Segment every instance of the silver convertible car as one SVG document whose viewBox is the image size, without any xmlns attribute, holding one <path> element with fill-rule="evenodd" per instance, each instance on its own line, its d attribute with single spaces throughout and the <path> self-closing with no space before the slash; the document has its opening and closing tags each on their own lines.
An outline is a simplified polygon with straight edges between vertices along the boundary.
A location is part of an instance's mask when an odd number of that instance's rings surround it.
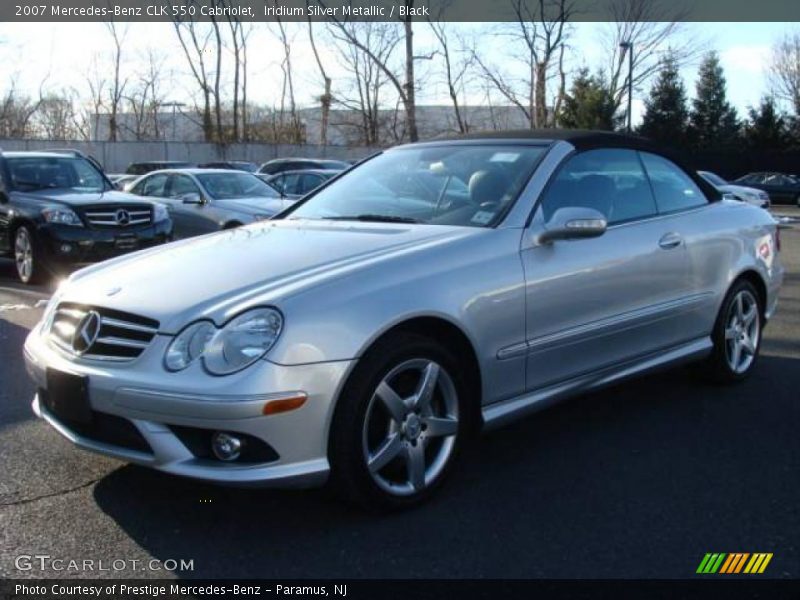
<svg viewBox="0 0 800 600">
<path fill-rule="evenodd" d="M 509 422 L 560 399 L 660 367 L 701 360 L 703 373 L 722 383 L 745 378 L 756 365 L 763 328 L 774 311 L 783 274 L 776 223 L 765 210 L 723 198 L 704 180 L 642 139 L 612 134 L 549 131 L 497 134 L 408 145 L 385 151 L 316 190 L 276 218 L 130 255 L 78 271 L 60 286 L 25 343 L 26 365 L 37 389 L 32 410 L 79 447 L 179 475 L 234 485 L 311 486 L 328 482 L 349 497 L 369 506 L 395 509 L 422 501 L 439 487 L 475 430 Z"/>
</svg>

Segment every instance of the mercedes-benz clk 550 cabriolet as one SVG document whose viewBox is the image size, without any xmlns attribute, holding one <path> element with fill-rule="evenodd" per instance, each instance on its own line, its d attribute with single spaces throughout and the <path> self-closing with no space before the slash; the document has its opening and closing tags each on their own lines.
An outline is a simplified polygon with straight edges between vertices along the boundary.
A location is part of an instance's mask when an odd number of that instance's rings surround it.
<svg viewBox="0 0 800 600">
<path fill-rule="evenodd" d="M 764 325 L 774 312 L 782 279 L 777 224 L 765 210 L 726 199 L 694 172 L 642 139 L 611 134 L 549 131 L 482 135 L 403 146 L 383 152 L 321 187 L 273 219 L 141 252 L 78 271 L 60 286 L 24 345 L 27 367 L 37 386 L 32 409 L 77 446 L 174 474 L 227 484 L 288 487 L 329 483 L 349 497 L 369 506 L 392 508 L 418 503 L 435 491 L 453 468 L 460 450 L 478 429 L 502 425 L 562 398 L 660 367 L 697 360 L 704 374 L 720 382 L 737 382 L 755 369 Z"/>
</svg>

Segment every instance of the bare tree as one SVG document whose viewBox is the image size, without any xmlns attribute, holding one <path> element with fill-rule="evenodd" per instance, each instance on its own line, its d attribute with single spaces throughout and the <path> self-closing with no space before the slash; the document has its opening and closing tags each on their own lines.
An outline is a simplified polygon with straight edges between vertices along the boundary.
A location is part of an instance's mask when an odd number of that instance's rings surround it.
<svg viewBox="0 0 800 600">
<path fill-rule="evenodd" d="M 382 108 L 384 104 L 384 88 L 391 83 L 386 72 L 380 65 L 387 63 L 401 42 L 400 32 L 396 24 L 383 22 L 350 22 L 339 26 L 331 25 L 331 35 L 338 51 L 339 61 L 346 73 L 335 103 L 347 109 L 335 124 L 339 128 L 350 129 L 356 132 L 354 141 L 369 146 L 382 144 L 383 139 L 382 132 L 384 124 Z M 355 36 L 362 41 L 361 46 L 352 44 L 349 40 Z M 368 53 L 361 48 L 366 46 L 370 49 Z M 351 115 L 357 115 L 354 120 Z"/>
<path fill-rule="evenodd" d="M 132 123 L 126 127 L 136 140 L 161 139 L 159 115 L 160 108 L 165 98 L 162 88 L 162 72 L 164 64 L 164 58 L 158 54 L 153 48 L 149 48 L 140 58 L 140 62 L 144 67 L 130 84 L 125 99 L 128 111 L 132 116 Z"/>
<path fill-rule="evenodd" d="M 91 60 L 89 73 L 86 78 L 89 95 L 89 108 L 91 115 L 92 129 L 96 140 L 99 135 L 101 114 L 105 106 L 107 80 L 105 78 L 103 74 L 105 71 L 99 64 L 99 57 L 96 53 Z"/>
<path fill-rule="evenodd" d="M 201 124 L 205 141 L 212 141 L 216 138 L 212 116 L 211 102 L 214 91 L 211 84 L 210 75 L 206 60 L 210 52 L 209 48 L 211 32 L 208 28 L 203 28 L 193 20 L 182 20 L 177 18 L 172 22 L 191 73 L 200 91 L 202 99 L 202 105 L 197 107 L 201 115 Z M 193 4 L 195 0 L 186 0 L 187 4 Z"/>
<path fill-rule="evenodd" d="M 785 36 L 773 47 L 771 61 L 769 67 L 769 79 L 773 94 L 778 99 L 790 104 L 796 116 L 800 117 L 800 30 Z"/>
<path fill-rule="evenodd" d="M 119 128 L 118 117 L 120 107 L 128 80 L 122 76 L 121 69 L 123 46 L 128 29 L 125 27 L 120 29 L 115 21 L 109 21 L 104 23 L 111 36 L 113 44 L 112 55 L 113 77 L 109 91 L 109 141 L 116 141 L 118 137 L 118 132 Z"/>
<path fill-rule="evenodd" d="M 332 80 L 326 72 L 318 51 L 314 36 L 312 20 L 309 14 L 308 19 L 308 32 L 310 44 L 315 58 L 316 63 L 324 84 L 324 92 L 319 98 L 321 109 L 320 145 L 325 146 L 329 142 L 327 137 L 331 106 L 333 98 L 332 93 Z M 307 7 L 310 5 L 307 0 Z"/>
<path fill-rule="evenodd" d="M 437 52 L 441 57 L 444 67 L 444 76 L 459 132 L 464 133 L 469 132 L 469 124 L 466 117 L 462 112 L 459 100 L 459 95 L 463 90 L 467 73 L 474 62 L 474 52 L 463 52 L 464 43 L 461 41 L 462 52 L 453 51 L 450 37 L 444 18 L 447 5 L 443 5 L 439 11 L 435 21 L 429 18 L 428 22 L 439 46 Z"/>
<path fill-rule="evenodd" d="M 404 76 L 398 75 L 392 67 L 391 62 L 387 59 L 380 59 L 365 41 L 357 35 L 361 28 L 348 27 L 349 21 L 340 19 L 334 15 L 330 17 L 331 22 L 338 28 L 340 35 L 344 36 L 350 44 L 354 45 L 367 55 L 385 75 L 396 91 L 404 107 L 406 131 L 409 141 L 418 141 L 418 134 L 416 116 L 416 99 L 415 61 L 423 57 L 414 54 L 413 25 L 410 13 L 414 6 L 414 0 L 403 0 L 407 15 L 401 19 L 403 31 L 404 49 Z M 320 5 L 327 8 L 324 0 L 316 0 Z"/>
<path fill-rule="evenodd" d="M 44 96 L 38 104 L 35 114 L 34 121 L 35 131 L 37 135 L 49 140 L 69 140 L 80 137 L 76 127 L 79 119 L 74 92 L 70 90 L 63 90 L 59 92 L 51 92 Z"/>
<path fill-rule="evenodd" d="M 496 35 L 511 42 L 512 58 L 524 65 L 526 75 L 520 78 L 508 75 L 505 69 L 489 63 L 476 52 L 475 59 L 488 82 L 509 102 L 523 112 L 531 128 L 554 126 L 553 111 L 548 109 L 548 84 L 553 77 L 551 68 L 555 59 L 559 60 L 559 88 L 558 97 L 563 97 L 563 58 L 562 49 L 566 43 L 569 32 L 569 23 L 575 12 L 574 0 L 510 0 L 516 22 L 503 28 Z"/>
<path fill-rule="evenodd" d="M 272 31 L 282 46 L 283 55 L 280 67 L 283 75 L 279 117 L 284 134 L 288 136 L 289 143 L 302 143 L 303 139 L 299 118 L 298 119 L 294 85 L 294 77 L 291 51 L 293 40 L 289 35 L 287 27 L 280 18 L 276 18 L 275 26 Z M 288 123 L 286 119 L 287 100 L 288 102 Z"/>
<path fill-rule="evenodd" d="M 624 42 L 631 43 L 633 48 L 633 70 L 632 85 L 634 89 L 642 87 L 660 68 L 663 57 L 668 51 L 679 67 L 692 63 L 700 57 L 705 47 L 698 39 L 687 34 L 683 21 L 688 14 L 688 10 L 679 0 L 668 5 L 658 2 L 642 2 L 638 0 L 609 0 L 613 23 L 609 24 L 602 36 L 608 62 L 603 72 L 617 111 L 627 97 L 628 81 L 628 63 L 626 59 L 626 50 L 619 45 Z M 679 44 L 670 45 L 679 34 L 683 34 Z"/>
<path fill-rule="evenodd" d="M 4 96 L 0 98 L 0 137 L 7 138 L 22 138 L 29 137 L 32 132 L 32 118 L 40 104 L 27 96 L 21 94 L 17 91 L 16 80 L 12 78 L 10 85 Z"/>
</svg>

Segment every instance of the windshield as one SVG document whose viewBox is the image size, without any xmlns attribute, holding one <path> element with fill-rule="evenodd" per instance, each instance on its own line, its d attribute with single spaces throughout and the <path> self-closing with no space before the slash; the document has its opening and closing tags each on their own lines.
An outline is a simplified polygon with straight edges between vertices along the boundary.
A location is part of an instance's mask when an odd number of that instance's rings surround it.
<svg viewBox="0 0 800 600">
<path fill-rule="evenodd" d="M 312 196 L 288 214 L 288 218 L 392 221 L 482 227 L 491 226 L 514 201 L 528 180 L 538 160 L 546 150 L 546 146 L 448 144 L 450 145 L 409 147 L 387 152 L 368 161 L 342 176 L 336 181 Z"/>
<path fill-rule="evenodd" d="M 101 192 L 112 189 L 102 175 L 85 159 L 78 157 L 33 156 L 6 158 L 12 182 L 15 188 L 25 191 L 30 191 L 46 189 L 70 189 L 81 192 Z"/>
<path fill-rule="evenodd" d="M 258 177 L 249 173 L 239 172 L 237 173 L 210 173 L 196 174 L 197 178 L 212 198 L 220 200 L 229 199 L 254 198 L 274 198 L 280 196 L 275 190 Z"/>
<path fill-rule="evenodd" d="M 714 173 L 710 172 L 703 171 L 700 172 L 701 176 L 714 186 L 721 186 L 728 185 L 726 181 L 719 176 Z"/>
</svg>

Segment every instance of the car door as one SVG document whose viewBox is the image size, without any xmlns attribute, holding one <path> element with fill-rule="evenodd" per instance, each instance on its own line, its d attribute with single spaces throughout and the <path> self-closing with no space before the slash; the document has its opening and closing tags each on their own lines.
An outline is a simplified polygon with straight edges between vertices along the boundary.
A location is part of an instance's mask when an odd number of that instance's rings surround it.
<svg viewBox="0 0 800 600">
<path fill-rule="evenodd" d="M 689 338 L 680 323 L 680 310 L 688 295 L 689 274 L 687 254 L 677 224 L 659 217 L 653 193 L 638 154 L 630 149 L 595 149 L 574 154 L 561 166 L 542 194 L 522 247 L 526 294 L 526 381 L 529 390 L 538 389 L 642 357 L 659 350 L 677 345 Z M 591 207 L 605 214 L 608 225 L 606 232 L 597 238 L 554 241 L 545 245 L 533 242 L 557 209 L 566 207 Z"/>
<path fill-rule="evenodd" d="M 219 216 L 213 206 L 211 201 L 195 182 L 192 178 L 185 174 L 174 173 L 170 175 L 168 186 L 168 194 L 171 200 L 173 219 L 175 223 L 175 234 L 176 238 L 182 238 L 205 234 L 219 229 Z"/>
<path fill-rule="evenodd" d="M 10 204 L 10 195 L 9 195 L 2 177 L 0 177 L 0 254 L 10 252 L 14 243 L 10 238 L 10 232 L 9 227 L 10 219 L 10 215 L 12 208 Z"/>
</svg>

